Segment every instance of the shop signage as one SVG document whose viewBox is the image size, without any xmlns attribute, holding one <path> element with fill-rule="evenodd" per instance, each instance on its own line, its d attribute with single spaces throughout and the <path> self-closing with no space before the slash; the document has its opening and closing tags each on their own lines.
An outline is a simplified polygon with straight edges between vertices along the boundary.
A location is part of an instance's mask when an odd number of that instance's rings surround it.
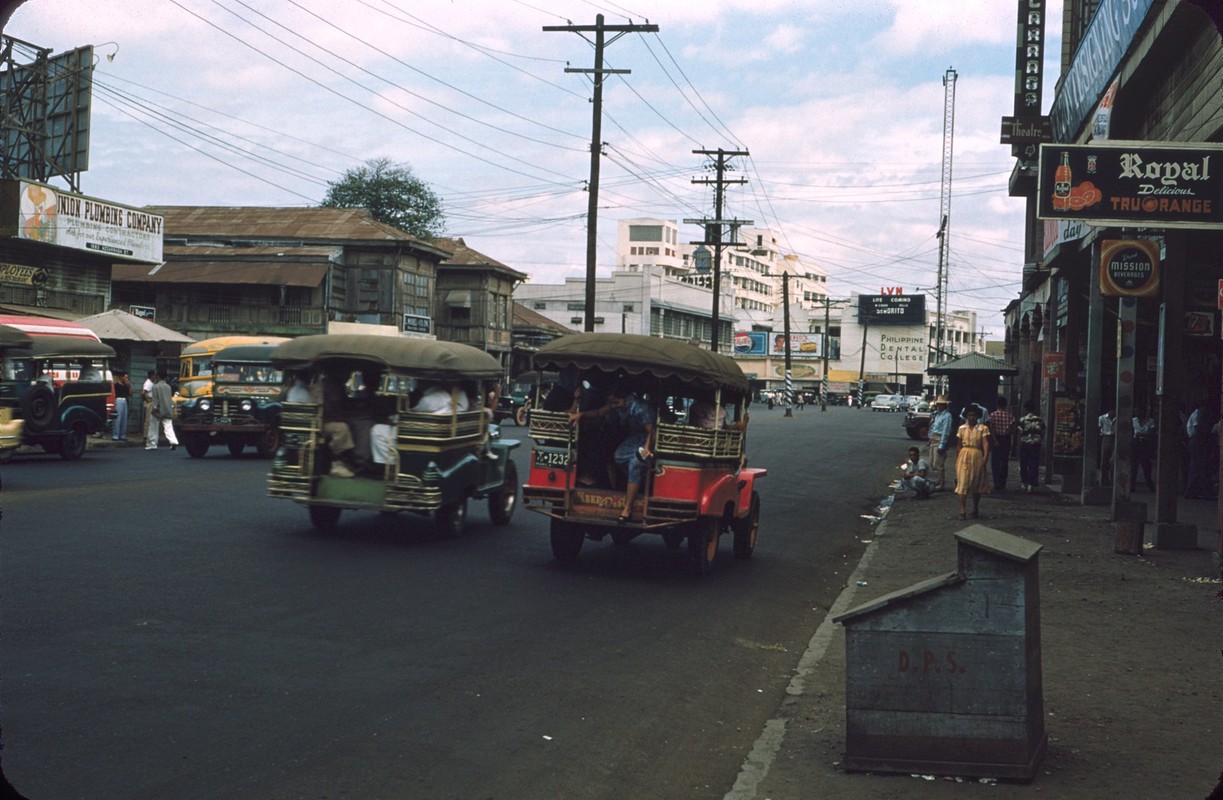
<svg viewBox="0 0 1223 800">
<path fill-rule="evenodd" d="M 860 324 L 877 325 L 925 325 L 925 295 L 881 294 L 879 295 L 858 295 L 858 318 Z"/>
<path fill-rule="evenodd" d="M 37 287 L 45 286 L 49 278 L 47 270 L 43 268 L 9 263 L 0 263 L 0 283 L 13 284 Z"/>
<path fill-rule="evenodd" d="M 1061 352 L 1052 351 L 1044 354 L 1043 365 L 1044 363 L 1044 375 L 1046 379 L 1054 379 L 1059 380 L 1064 378 L 1065 358 L 1065 354 Z"/>
<path fill-rule="evenodd" d="M 760 331 L 740 331 L 735 333 L 733 340 L 733 347 L 735 356 L 785 357 L 785 333 L 776 334 Z M 822 345 L 823 335 L 818 333 L 799 333 L 790 335 L 790 352 L 791 358 L 809 359 L 822 357 Z"/>
<path fill-rule="evenodd" d="M 1091 232 L 1092 226 L 1084 222 L 1076 220 L 1043 220 L 1044 237 L 1043 258 L 1048 259 L 1054 247 L 1064 243 L 1081 240 Z"/>
<path fill-rule="evenodd" d="M 1014 112 L 1017 117 L 1039 115 L 1042 101 L 1043 44 L 1046 0 L 1018 0 L 1018 15 Z M 1012 143 L 1003 138 L 1003 144 Z"/>
<path fill-rule="evenodd" d="M 1188 336 L 1201 337 L 1213 336 L 1215 332 L 1216 311 L 1189 311 L 1184 313 L 1184 334 Z"/>
<path fill-rule="evenodd" d="M 150 321 L 155 321 L 155 307 L 138 305 L 129 305 L 129 313 L 136 317 Z"/>
<path fill-rule="evenodd" d="M 1158 292 L 1160 263 L 1158 243 L 1150 240 L 1103 240 L 1100 249 L 1099 275 L 1101 294 L 1107 296 L 1150 297 Z"/>
<path fill-rule="evenodd" d="M 1045 115 L 1035 117 L 1002 117 L 1000 144 L 1035 144 L 1053 141 L 1050 118 Z"/>
<path fill-rule="evenodd" d="M 1075 140 L 1082 125 L 1088 118 L 1125 55 L 1137 32 L 1154 4 L 1154 0 L 1102 0 L 1099 5 L 1075 53 L 1070 66 L 1060 82 L 1059 89 L 1050 111 L 1056 141 L 1067 142 Z"/>
<path fill-rule="evenodd" d="M 1037 216 L 1043 219 L 1077 220 L 1100 226 L 1154 226 L 1170 228 L 1223 229 L 1223 144 L 1176 145 L 1171 143 L 1113 142 L 1102 144 L 1076 145 L 1042 145 L 1040 149 Z"/>
<path fill-rule="evenodd" d="M 0 193 L 0 234 L 92 253 L 109 258 L 157 263 L 162 261 L 163 217 L 142 210 L 67 192 L 47 185 L 25 180 L 4 181 Z"/>
<path fill-rule="evenodd" d="M 430 330 L 431 317 L 423 316 L 408 314 L 404 314 L 402 330 L 405 332 L 429 334 Z"/>
</svg>

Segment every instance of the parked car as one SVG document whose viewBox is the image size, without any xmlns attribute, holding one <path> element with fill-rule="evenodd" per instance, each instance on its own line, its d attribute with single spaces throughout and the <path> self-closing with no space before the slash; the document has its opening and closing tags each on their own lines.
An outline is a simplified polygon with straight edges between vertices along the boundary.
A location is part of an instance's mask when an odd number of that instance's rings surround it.
<svg viewBox="0 0 1223 800">
<path fill-rule="evenodd" d="M 192 458 L 202 458 L 213 443 L 224 444 L 232 456 L 239 456 L 247 445 L 253 445 L 260 457 L 268 458 L 277 452 L 283 373 L 271 363 L 276 344 L 242 344 L 227 347 L 212 355 L 208 382 L 196 382 L 191 393 L 184 396 L 175 411 L 175 430 Z"/>
<path fill-rule="evenodd" d="M 894 412 L 900 410 L 902 396 L 885 394 L 880 394 L 875 397 L 870 406 L 872 411 L 881 411 Z"/>
<path fill-rule="evenodd" d="M 285 370 L 288 381 L 304 375 L 344 376 L 348 394 L 335 413 L 344 418 L 360 448 L 371 457 L 358 471 L 333 469 L 332 455 L 325 443 L 322 405 L 284 401 L 280 417 L 280 442 L 268 478 L 269 495 L 307 505 L 312 525 L 323 531 L 334 529 L 344 509 L 431 515 L 439 534 L 457 536 L 465 524 L 468 499 L 487 499 L 490 518 L 495 525 L 507 525 L 518 503 L 518 470 L 509 455 L 520 442 L 492 436 L 485 401 L 491 388 L 502 380 L 501 367 L 493 357 L 473 347 L 451 342 L 360 334 L 302 336 L 279 345 L 272 354 L 273 365 Z M 429 389 L 451 397 L 450 409 L 431 413 L 413 409 Z M 455 402 L 463 394 L 465 403 Z"/>
<path fill-rule="evenodd" d="M 908 395 L 903 397 L 903 401 L 901 410 L 908 411 L 916 409 L 918 405 L 925 401 L 921 395 Z"/>
<path fill-rule="evenodd" d="M 627 518 L 618 516 L 627 498 L 623 476 L 607 470 L 611 454 L 605 438 L 594 435 L 598 418 L 576 427 L 565 411 L 532 410 L 529 431 L 535 443 L 523 492 L 525 508 L 549 517 L 552 552 L 563 563 L 576 560 L 585 540 L 608 538 L 622 545 L 643 534 L 660 534 L 668 547 L 678 548 L 685 540 L 697 574 L 710 572 L 722 533 L 732 532 L 735 558 L 751 558 L 759 527 L 760 499 L 754 483 L 767 475 L 766 469 L 746 466 L 744 418 L 750 384 L 735 360 L 677 341 L 633 334 L 583 333 L 562 337 L 540 348 L 533 358 L 537 369 L 573 370 L 596 391 L 618 381 L 649 401 L 655 412 L 653 450 L 642 487 Z M 705 428 L 670 420 L 671 411 L 681 405 L 686 411 L 699 402 L 716 422 L 722 408 L 731 422 L 722 428 Z"/>
<path fill-rule="evenodd" d="M 929 402 L 923 401 L 908 411 L 902 423 L 907 435 L 911 438 L 917 440 L 928 440 L 928 431 L 930 422 L 933 415 L 932 407 Z"/>
</svg>

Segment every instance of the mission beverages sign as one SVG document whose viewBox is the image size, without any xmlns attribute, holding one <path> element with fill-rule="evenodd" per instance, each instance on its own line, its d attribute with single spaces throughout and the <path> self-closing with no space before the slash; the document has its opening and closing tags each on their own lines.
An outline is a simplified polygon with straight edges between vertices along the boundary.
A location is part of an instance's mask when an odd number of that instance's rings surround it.
<svg viewBox="0 0 1223 800">
<path fill-rule="evenodd" d="M 1223 145 L 1208 144 L 1151 146 L 1145 142 L 1110 142 L 1106 144 L 1073 145 L 1045 144 L 1040 148 L 1037 216 L 1043 219 L 1078 220 L 1097 226 L 1151 226 L 1171 228 L 1223 229 Z"/>
</svg>

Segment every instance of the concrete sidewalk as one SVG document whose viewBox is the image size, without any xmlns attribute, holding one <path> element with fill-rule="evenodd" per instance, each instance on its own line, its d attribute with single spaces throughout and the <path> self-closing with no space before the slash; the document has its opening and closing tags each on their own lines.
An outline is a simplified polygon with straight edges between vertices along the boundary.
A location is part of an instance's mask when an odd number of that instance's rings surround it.
<svg viewBox="0 0 1223 800">
<path fill-rule="evenodd" d="M 759 738 L 728 798 L 785 800 L 973 797 L 1012 798 L 1039 796 L 1069 800 L 1109 798 L 1202 798 L 1214 787 L 1223 765 L 1219 635 L 1223 604 L 1215 598 L 1221 587 L 1210 551 L 1145 550 L 1141 557 L 1113 553 L 1113 530 L 1106 507 L 1087 507 L 1044 488 L 1033 495 L 1014 490 L 983 497 L 980 520 L 959 521 L 955 495 L 941 492 L 928 500 L 896 499 L 884 521 L 872 528 L 864 519 L 862 537 L 870 542 L 860 565 L 811 642 L 790 685 L 787 699 Z M 957 569 L 955 531 L 977 522 L 1043 545 L 1039 555 L 1044 709 L 1048 751 L 1032 782 L 844 772 L 841 766 L 845 745 L 845 631 L 830 618 L 886 594 Z M 1197 523 L 1210 539 L 1217 529 L 1215 501 L 1182 501 L 1179 521 Z"/>
</svg>

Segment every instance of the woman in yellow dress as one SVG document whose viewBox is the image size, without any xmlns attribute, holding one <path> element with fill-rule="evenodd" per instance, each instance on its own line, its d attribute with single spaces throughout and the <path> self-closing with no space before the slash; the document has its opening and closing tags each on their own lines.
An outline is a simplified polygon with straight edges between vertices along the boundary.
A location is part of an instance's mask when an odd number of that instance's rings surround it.
<svg viewBox="0 0 1223 800">
<path fill-rule="evenodd" d="M 969 404 L 964 411 L 966 422 L 960 426 L 957 432 L 959 451 L 956 462 L 956 485 L 955 492 L 958 496 L 960 520 L 966 518 L 966 498 L 971 493 L 973 502 L 972 518 L 979 517 L 980 494 L 990 492 L 990 483 L 986 468 L 989 463 L 989 432 L 988 427 L 980 423 L 981 411 L 975 404 Z"/>
</svg>

